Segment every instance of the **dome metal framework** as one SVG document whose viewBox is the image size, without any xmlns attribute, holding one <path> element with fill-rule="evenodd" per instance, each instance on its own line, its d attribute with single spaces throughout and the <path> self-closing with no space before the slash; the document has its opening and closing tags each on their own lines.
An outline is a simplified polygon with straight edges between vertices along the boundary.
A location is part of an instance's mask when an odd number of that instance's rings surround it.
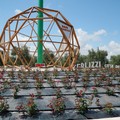
<svg viewBox="0 0 120 120">
<path fill-rule="evenodd" d="M 31 63 L 34 61 L 34 57 L 37 56 L 38 42 L 42 43 L 44 52 L 49 60 L 49 62 L 45 62 L 46 60 L 44 59 L 46 66 L 53 66 L 62 68 L 66 68 L 72 69 L 77 59 L 80 49 L 80 47 L 74 28 L 68 20 L 58 11 L 44 8 L 42 9 L 38 7 L 32 7 L 14 16 L 8 20 L 6 24 L 0 37 L 0 56 L 3 63 L 3 65 L 11 65 L 16 66 L 18 60 L 21 61 L 22 65 L 31 67 Z M 29 49 L 30 55 L 32 56 L 30 60 L 28 62 L 25 57 L 21 55 L 21 47 L 22 47 L 26 45 Z M 39 39 L 37 28 L 38 24 L 38 20 L 40 20 L 44 21 L 43 35 L 42 39 L 43 40 Z M 11 51 L 14 50 L 16 54 L 15 59 L 11 59 Z M 43 14 L 43 18 L 38 18 L 38 12 L 42 12 Z M 54 58 L 50 56 L 50 52 L 51 50 L 53 54 L 54 52 Z M 65 58 L 63 63 L 63 57 Z"/>
</svg>

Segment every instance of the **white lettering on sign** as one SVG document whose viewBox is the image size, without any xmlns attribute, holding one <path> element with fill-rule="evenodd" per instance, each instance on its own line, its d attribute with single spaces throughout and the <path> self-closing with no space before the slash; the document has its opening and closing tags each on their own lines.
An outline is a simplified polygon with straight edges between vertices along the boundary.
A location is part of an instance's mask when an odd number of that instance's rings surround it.
<svg viewBox="0 0 120 120">
<path fill-rule="evenodd" d="M 87 64 L 87 62 L 79 64 L 77 64 L 77 68 L 80 68 L 78 67 L 83 68 L 100 68 L 101 66 L 101 62 L 99 61 L 91 61 L 93 62 L 88 62 Z"/>
<path fill-rule="evenodd" d="M 101 66 L 102 68 L 101 61 L 91 61 L 93 62 L 88 62 L 87 64 L 87 62 L 79 64 L 76 65 L 77 68 L 101 68 Z M 105 68 L 120 68 L 120 65 L 106 64 L 103 66 Z"/>
<path fill-rule="evenodd" d="M 110 64 L 105 64 L 104 67 L 107 68 L 114 68 L 114 65 Z"/>
</svg>

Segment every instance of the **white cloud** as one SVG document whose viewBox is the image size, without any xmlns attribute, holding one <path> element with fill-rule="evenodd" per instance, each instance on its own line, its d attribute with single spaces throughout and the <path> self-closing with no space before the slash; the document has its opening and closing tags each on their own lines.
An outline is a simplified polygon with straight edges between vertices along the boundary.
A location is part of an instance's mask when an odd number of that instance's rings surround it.
<svg viewBox="0 0 120 120">
<path fill-rule="evenodd" d="M 29 39 L 29 37 L 22 35 L 21 36 L 18 32 L 17 37 L 16 39 L 16 36 L 13 40 L 13 41 L 17 41 L 17 39 L 23 42 Z"/>
<path fill-rule="evenodd" d="M 101 46 L 99 46 L 100 51 L 101 50 L 104 50 L 108 52 L 108 59 L 110 59 L 110 56 L 115 55 L 116 55 L 120 54 L 120 43 L 118 43 L 114 41 L 110 41 L 108 44 Z M 88 54 L 88 50 L 91 50 L 93 48 L 95 50 L 97 49 L 92 47 L 94 46 L 87 44 L 83 46 L 83 48 L 82 46 L 80 51 L 82 55 L 87 55 Z"/>
<path fill-rule="evenodd" d="M 109 51 L 108 46 L 104 45 L 105 46 L 99 46 L 99 49 L 102 50 L 108 51 L 108 49 Z"/>
<path fill-rule="evenodd" d="M 85 31 L 80 28 L 78 29 L 76 29 L 77 36 L 81 47 L 81 51 L 80 49 L 81 53 L 82 54 L 87 55 L 88 54 L 88 50 L 91 50 L 93 48 L 92 45 L 88 44 L 88 42 L 93 41 L 100 41 L 102 36 L 103 36 L 107 33 L 106 30 L 102 29 L 99 30 L 94 32 L 91 34 L 89 34 L 89 33 Z"/>
<path fill-rule="evenodd" d="M 54 51 L 55 51 L 55 46 L 54 48 L 53 44 L 48 42 L 49 43 L 45 42 L 47 43 L 44 43 L 44 46 L 48 49 Z"/>
<path fill-rule="evenodd" d="M 118 43 L 114 41 L 110 41 L 107 45 L 101 46 L 98 48 L 101 50 L 106 50 L 108 53 L 108 58 L 110 58 L 110 56 L 115 55 L 116 55 L 120 54 L 120 43 Z"/>
<path fill-rule="evenodd" d="M 83 44 L 86 43 L 86 42 L 89 38 L 89 36 L 87 32 L 82 30 L 81 28 L 79 29 L 76 30 L 76 31 L 78 39 L 81 45 L 85 45 Z"/>
<path fill-rule="evenodd" d="M 100 29 L 102 30 L 98 30 L 97 32 L 94 32 L 93 36 L 98 36 L 103 35 L 107 33 L 104 29 Z"/>
<path fill-rule="evenodd" d="M 111 54 L 109 55 L 116 55 L 120 54 L 120 43 L 118 43 L 114 41 L 110 41 L 110 43 L 108 45 L 109 51 Z"/>
<path fill-rule="evenodd" d="M 81 54 L 83 55 L 87 55 L 88 54 L 88 50 L 91 50 L 93 47 L 91 45 L 87 44 L 82 48 L 81 49 Z"/>
<path fill-rule="evenodd" d="M 88 54 L 88 50 L 91 50 L 93 48 L 95 50 L 98 48 L 94 48 L 92 43 L 96 42 L 97 45 L 97 40 L 99 43 L 100 39 L 102 43 L 103 42 L 101 38 L 102 37 L 107 34 L 106 30 L 102 29 L 99 30 L 94 32 L 91 34 L 90 34 L 86 31 L 85 31 L 80 28 L 76 30 L 76 32 L 81 48 L 80 50 L 81 54 L 86 55 Z M 112 40 L 106 44 L 102 45 L 98 45 L 100 50 L 104 50 L 108 52 L 108 57 L 109 59 L 111 55 L 116 55 L 120 54 L 120 43 L 117 42 L 113 40 Z"/>
<path fill-rule="evenodd" d="M 120 50 L 120 44 L 114 41 L 110 41 L 109 46 L 109 47 L 113 49 Z"/>
<path fill-rule="evenodd" d="M 87 42 L 92 40 L 93 41 L 97 41 L 101 40 L 101 38 L 100 40 L 101 36 L 105 35 L 107 32 L 103 29 L 101 29 L 91 34 L 87 34 L 89 33 L 85 31 L 80 28 L 78 29 L 76 29 L 77 36 L 81 46 L 84 46 Z"/>
<path fill-rule="evenodd" d="M 17 9 L 15 10 L 15 14 L 18 14 L 22 12 L 21 10 Z"/>
</svg>

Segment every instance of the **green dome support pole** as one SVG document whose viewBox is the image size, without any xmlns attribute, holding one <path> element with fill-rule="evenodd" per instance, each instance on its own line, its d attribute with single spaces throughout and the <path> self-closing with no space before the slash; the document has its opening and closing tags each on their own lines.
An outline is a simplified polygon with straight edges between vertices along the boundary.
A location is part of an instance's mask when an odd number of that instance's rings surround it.
<svg viewBox="0 0 120 120">
<path fill-rule="evenodd" d="M 43 37 L 43 20 L 38 20 L 38 52 L 37 50 L 38 54 L 37 59 L 37 64 L 42 64 L 43 62 L 43 47 L 42 43 Z M 41 8 L 43 8 L 43 0 L 38 0 L 38 6 Z M 38 14 L 38 18 L 43 18 L 43 13 L 39 11 Z"/>
</svg>

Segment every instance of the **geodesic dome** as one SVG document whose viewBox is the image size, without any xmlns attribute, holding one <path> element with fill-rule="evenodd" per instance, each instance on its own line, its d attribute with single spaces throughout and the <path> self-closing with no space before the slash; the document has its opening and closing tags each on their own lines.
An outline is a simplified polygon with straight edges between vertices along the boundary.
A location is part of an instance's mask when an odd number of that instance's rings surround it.
<svg viewBox="0 0 120 120">
<path fill-rule="evenodd" d="M 43 57 L 45 65 L 47 66 L 51 66 L 62 67 L 62 68 L 67 67 L 72 68 L 74 65 L 78 56 L 80 48 L 79 43 L 76 36 L 75 31 L 73 27 L 70 23 L 59 11 L 55 10 L 47 9 L 45 8 L 41 9 L 38 7 L 32 7 L 16 15 L 8 20 L 6 24 L 0 37 L 0 55 L 4 66 L 5 65 L 17 65 L 17 60 L 21 61 L 22 65 L 29 66 L 31 66 L 32 61 L 36 62 L 33 58 L 38 55 L 37 54 L 38 47 L 37 45 L 39 41 L 43 46 L 43 49 L 44 53 L 47 57 L 45 58 Z M 42 41 L 41 39 L 39 39 L 37 27 L 38 25 L 38 20 L 43 20 L 44 24 Z M 21 55 L 21 47 L 22 47 L 26 45 L 29 49 L 30 55 L 32 56 L 29 61 L 27 60 L 26 59 L 25 55 Z M 16 55 L 14 59 L 11 58 L 11 53 L 13 49 L 16 54 Z M 43 13 L 43 17 L 42 18 L 38 18 L 38 12 L 42 12 Z M 51 51 L 53 53 L 54 57 L 50 56 Z M 49 62 L 46 62 L 46 58 L 49 58 Z M 65 57 L 64 62 L 63 61 L 63 57 L 64 59 Z"/>
</svg>

